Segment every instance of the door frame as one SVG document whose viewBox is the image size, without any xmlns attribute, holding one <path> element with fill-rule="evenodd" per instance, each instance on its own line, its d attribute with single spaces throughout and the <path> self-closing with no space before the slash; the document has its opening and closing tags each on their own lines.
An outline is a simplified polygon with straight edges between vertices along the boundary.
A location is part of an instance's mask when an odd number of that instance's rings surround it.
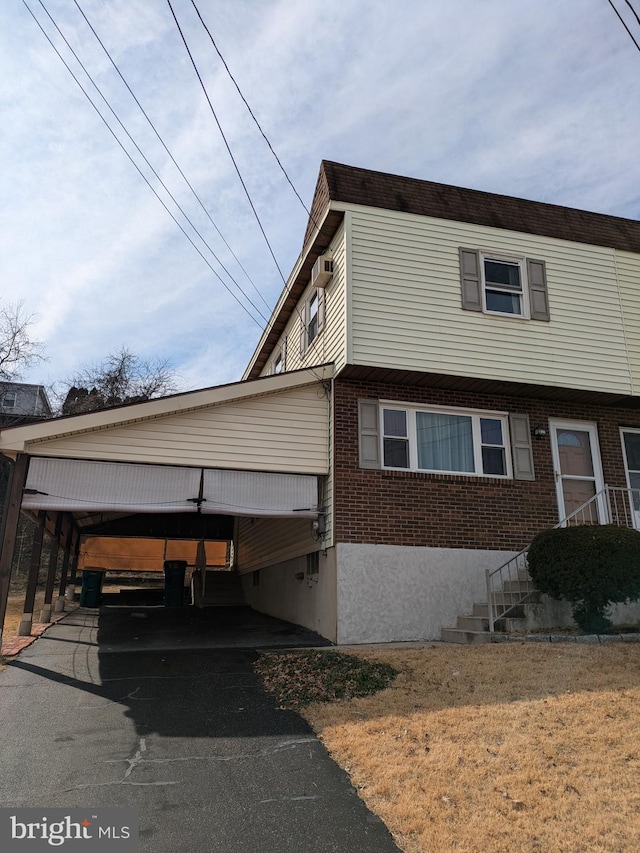
<svg viewBox="0 0 640 853">
<path fill-rule="evenodd" d="M 640 509 L 636 509 L 636 499 L 633 494 L 639 490 L 632 489 L 630 478 L 629 466 L 624 438 L 624 433 L 631 433 L 640 434 L 640 428 L 628 427 L 619 427 L 620 432 L 621 448 L 623 458 L 625 473 L 625 477 L 628 490 L 628 503 L 630 510 L 632 522 L 635 530 L 640 530 Z"/>
<path fill-rule="evenodd" d="M 560 468 L 559 452 L 557 440 L 557 431 L 562 429 L 586 431 L 589 435 L 595 487 L 596 494 L 602 491 L 605 485 L 603 475 L 597 423 L 559 419 L 550 419 L 549 422 L 553 467 L 559 518 L 559 522 L 566 518 L 563 485 L 563 480 Z M 597 501 L 598 519 L 600 524 L 605 523 L 607 516 L 606 508 L 602 497 Z"/>
</svg>

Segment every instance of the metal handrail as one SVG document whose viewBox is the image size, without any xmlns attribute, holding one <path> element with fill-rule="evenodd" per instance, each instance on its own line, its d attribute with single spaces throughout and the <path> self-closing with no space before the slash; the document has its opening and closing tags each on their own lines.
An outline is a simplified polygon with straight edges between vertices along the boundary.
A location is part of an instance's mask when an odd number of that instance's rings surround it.
<svg viewBox="0 0 640 853">
<path fill-rule="evenodd" d="M 623 487 L 606 486 L 555 525 L 553 529 L 580 524 L 613 524 L 626 527 L 637 527 L 640 522 L 640 490 Z M 485 569 L 488 603 L 489 632 L 494 633 L 497 619 L 503 618 L 516 607 L 525 602 L 531 591 L 518 590 L 517 585 L 530 582 L 528 570 L 527 554 L 529 545 L 503 564 L 493 570 Z M 516 589 L 504 589 L 507 582 L 515 583 Z M 495 584 L 493 579 L 499 575 L 499 584 Z M 638 513 L 638 520 L 634 519 L 634 513 Z M 601 521 L 601 512 L 605 520 Z M 498 602 L 498 596 L 503 600 Z"/>
</svg>

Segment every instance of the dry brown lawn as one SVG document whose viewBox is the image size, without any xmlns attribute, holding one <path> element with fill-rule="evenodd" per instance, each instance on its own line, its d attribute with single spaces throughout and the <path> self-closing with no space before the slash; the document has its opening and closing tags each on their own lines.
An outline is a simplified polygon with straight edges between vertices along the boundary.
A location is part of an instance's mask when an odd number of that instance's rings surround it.
<svg viewBox="0 0 640 853">
<path fill-rule="evenodd" d="M 640 644 L 622 643 L 600 646 L 522 643 L 473 647 L 437 646 L 413 649 L 349 650 L 360 656 L 386 662 L 402 672 L 390 687 L 376 695 L 329 704 L 313 703 L 302 711 L 336 760 L 346 768 L 365 802 L 384 820 L 405 853 L 436 853 L 440 851 L 544 853 L 636 853 L 640 847 Z"/>
<path fill-rule="evenodd" d="M 9 595 L 3 632 L 5 638 L 16 634 L 20 620 L 22 616 L 24 603 L 24 592 L 20 595 Z M 37 589 L 34 610 L 34 621 L 38 621 L 44 600 L 44 590 Z M 57 589 L 55 594 L 57 595 Z"/>
</svg>

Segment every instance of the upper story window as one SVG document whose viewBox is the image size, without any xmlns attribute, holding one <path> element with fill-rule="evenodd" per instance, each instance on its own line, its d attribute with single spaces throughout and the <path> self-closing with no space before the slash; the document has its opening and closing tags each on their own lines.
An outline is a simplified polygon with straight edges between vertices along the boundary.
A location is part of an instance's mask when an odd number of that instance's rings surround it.
<svg viewBox="0 0 640 853">
<path fill-rule="evenodd" d="M 523 286 L 523 274 L 521 261 L 503 259 L 487 256 L 482 256 L 484 305 L 486 312 L 509 314 L 517 316 L 525 316 L 526 310 Z"/>
<path fill-rule="evenodd" d="M 268 370 L 269 375 L 279 374 L 285 371 L 286 367 L 286 337 L 280 347 L 281 348 L 275 350 L 275 354 Z"/>
<path fill-rule="evenodd" d="M 2 397 L 1 405 L 3 409 L 8 410 L 14 410 L 16 406 L 17 397 L 16 392 L 12 391 L 6 391 Z"/>
<path fill-rule="evenodd" d="M 300 347 L 301 353 L 306 352 L 320 334 L 324 328 L 325 300 L 325 292 L 324 288 L 313 288 L 304 304 L 300 342 Z"/>
<path fill-rule="evenodd" d="M 459 248 L 462 297 L 462 307 L 466 310 L 537 320 L 550 321 L 550 316 L 545 262 L 528 258 L 518 258 L 473 249 Z"/>
<path fill-rule="evenodd" d="M 381 409 L 382 467 L 415 470 L 419 471 L 501 477 L 511 477 L 508 453 L 508 433 L 507 418 L 505 414 L 389 407 L 382 405 Z"/>
</svg>

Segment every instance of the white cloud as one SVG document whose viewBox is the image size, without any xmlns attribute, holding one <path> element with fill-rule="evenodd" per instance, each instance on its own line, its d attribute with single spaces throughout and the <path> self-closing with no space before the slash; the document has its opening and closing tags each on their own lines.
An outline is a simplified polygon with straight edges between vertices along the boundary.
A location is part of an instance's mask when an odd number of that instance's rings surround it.
<svg viewBox="0 0 640 853">
<path fill-rule="evenodd" d="M 597 0 L 539 0 L 534 5 L 502 0 L 402 0 L 395 4 L 374 0 L 243 0 L 227 4 L 199 4 L 218 46 L 308 205 L 321 158 L 633 217 L 640 213 L 638 147 L 640 116 L 628 106 L 639 98 L 638 53 L 608 6 Z M 48 378 L 68 375 L 78 363 L 95 360 L 124 341 L 144 355 L 172 357 L 190 387 L 239 379 L 260 332 L 186 241 L 104 127 L 21 4 L 0 4 L 0 108 L 3 118 L 0 250 L 3 299 L 22 299 L 41 316 L 39 332 L 48 345 Z M 218 225 L 270 305 L 275 303 L 281 283 L 166 6 L 150 0 L 83 0 L 84 10 Z M 187 0 L 173 3 L 213 102 L 285 274 L 297 258 L 307 218 L 255 128 Z M 65 0 L 48 0 L 46 5 L 148 157 L 220 257 L 259 306 L 263 305 L 185 185 L 75 8 Z M 53 31 L 36 0 L 27 0 L 49 33 Z"/>
</svg>

